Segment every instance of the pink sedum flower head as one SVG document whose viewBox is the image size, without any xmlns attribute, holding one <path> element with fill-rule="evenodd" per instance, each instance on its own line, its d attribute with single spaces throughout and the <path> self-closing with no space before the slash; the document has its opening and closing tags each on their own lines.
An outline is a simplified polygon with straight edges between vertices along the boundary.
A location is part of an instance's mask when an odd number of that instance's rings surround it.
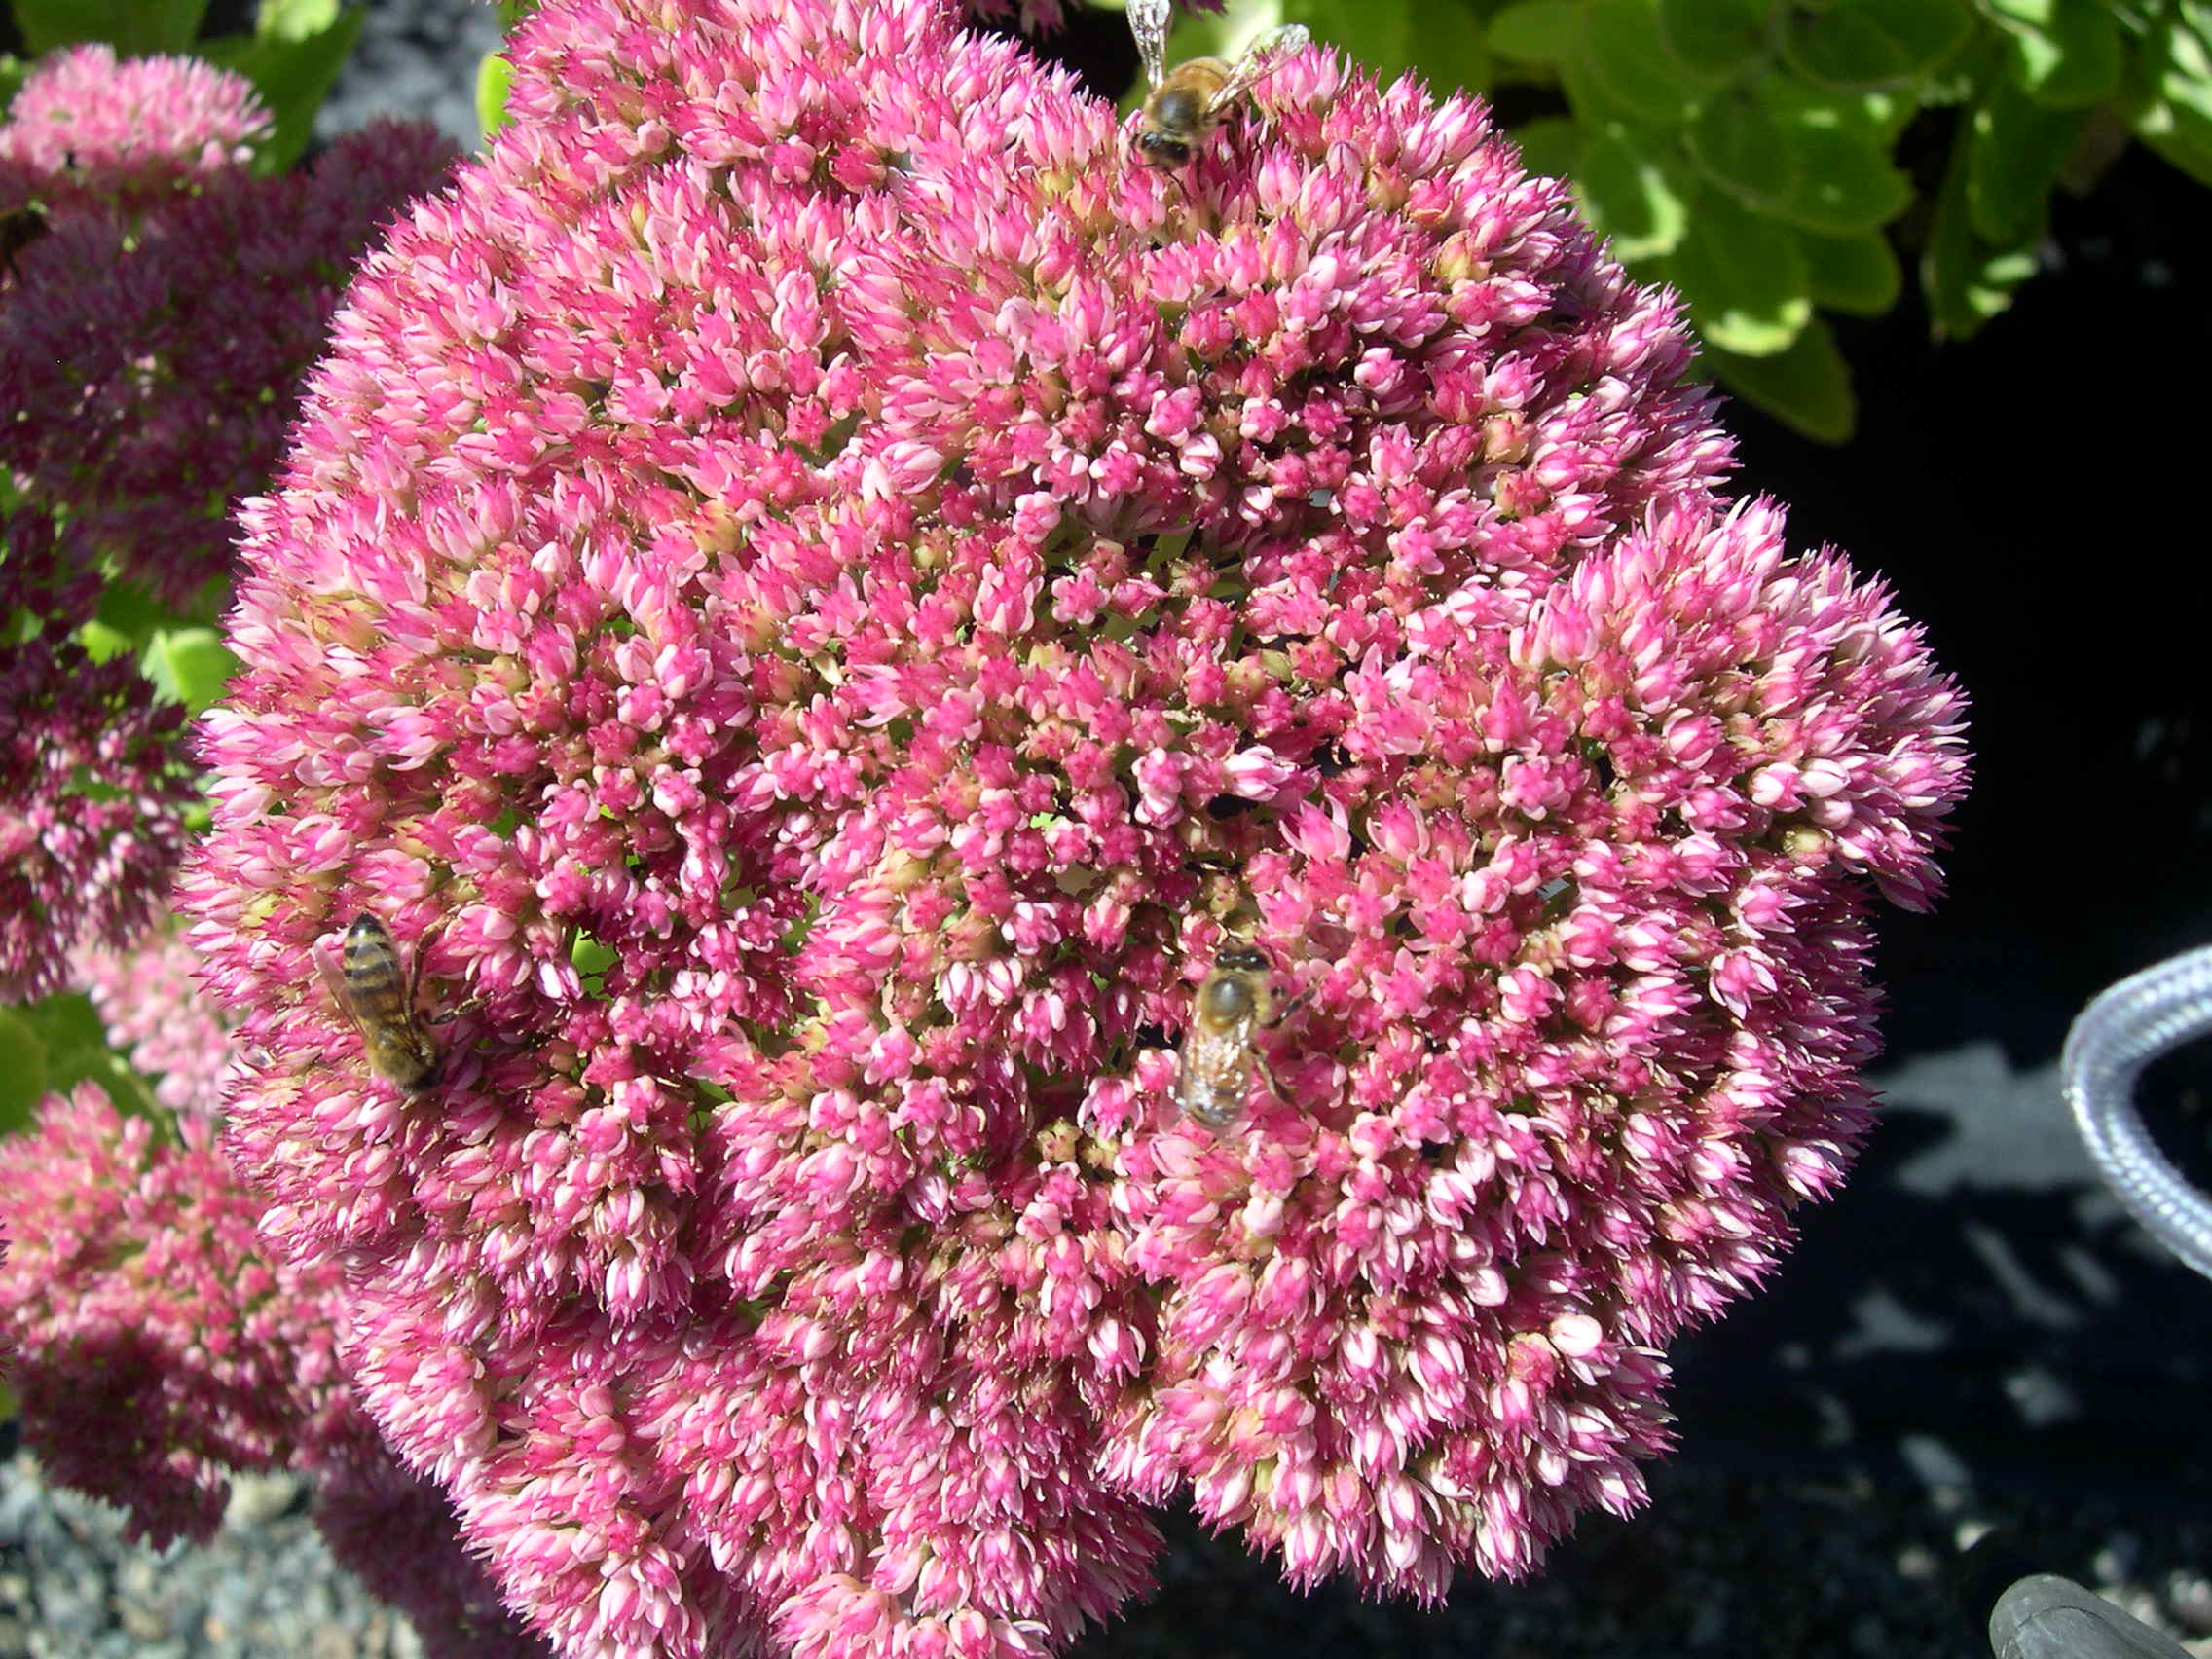
<svg viewBox="0 0 2212 1659">
<path fill-rule="evenodd" d="M 50 1095 L 33 1129 L 0 1142 L 0 1341 L 26 1439 L 54 1479 L 124 1508 L 129 1531 L 160 1548 L 180 1537 L 203 1541 L 220 1524 L 232 1472 L 296 1468 L 315 1478 L 318 1521 L 340 1558 L 416 1620 L 427 1652 L 443 1659 L 520 1659 L 542 1650 L 507 1620 L 454 1536 L 454 1517 L 436 1493 L 397 1466 L 355 1403 L 337 1359 L 340 1272 L 334 1263 L 271 1261 L 255 1236 L 261 1199 L 232 1172 L 204 1117 L 184 1115 L 168 1138 L 148 1119 L 120 1117 L 96 1084 L 81 1084 L 71 1096 Z"/>
<path fill-rule="evenodd" d="M 189 56 L 159 55 L 120 60 L 108 44 L 86 44 L 59 51 L 40 63 L 20 86 L 0 128 L 0 208 L 14 208 L 32 199 L 49 211 L 104 207 L 135 212 L 246 165 L 255 145 L 273 132 L 273 120 L 247 78 Z"/>
<path fill-rule="evenodd" d="M 213 983 L 256 1050 L 233 1112 L 276 1248 L 350 1269 L 347 1364 L 385 1435 L 446 1488 L 507 1598 L 567 1655 L 1024 1655 L 1055 1650 L 1148 1580 L 1152 1507 L 1179 1495 L 1279 1554 L 1286 1574 L 1436 1597 L 1456 1567 L 1522 1573 L 1583 1509 L 1639 1503 L 1638 1462 L 1664 1448 L 1664 1343 L 1771 1269 L 1796 1202 L 1833 1188 L 1867 1122 L 1867 886 L 1925 901 L 1941 821 L 1964 786 L 1959 697 L 1884 598 L 1834 556 L 1789 553 L 1779 508 L 1721 495 L 1727 459 L 1672 297 L 1633 285 L 1468 100 L 1373 85 L 1319 48 L 1285 59 L 1182 174 L 1138 166 L 1110 109 L 937 8 L 839 0 L 566 0 L 519 30 L 508 129 L 369 259 L 313 382 L 279 490 L 247 509 L 232 702 L 204 723 L 217 827 L 182 890 Z M 1217 1134 L 1176 1117 L 1174 1047 L 1215 951 L 1248 931 L 1286 1008 L 1243 1113 Z M 387 924 L 444 1064 L 412 1094 L 373 1076 L 328 968 L 361 911 Z"/>
<path fill-rule="evenodd" d="M 29 504 L 64 512 L 66 552 L 83 568 L 107 558 L 179 608 L 229 567 L 235 498 L 267 486 L 296 406 L 299 381 L 323 347 L 330 318 L 357 253 L 404 202 L 442 181 L 456 151 L 426 123 L 382 122 L 337 141 L 307 171 L 265 178 L 233 167 L 131 226 L 106 215 L 67 214 L 17 256 L 15 282 L 0 288 L 0 401 L 27 416 L 0 428 L 0 461 Z"/>
</svg>

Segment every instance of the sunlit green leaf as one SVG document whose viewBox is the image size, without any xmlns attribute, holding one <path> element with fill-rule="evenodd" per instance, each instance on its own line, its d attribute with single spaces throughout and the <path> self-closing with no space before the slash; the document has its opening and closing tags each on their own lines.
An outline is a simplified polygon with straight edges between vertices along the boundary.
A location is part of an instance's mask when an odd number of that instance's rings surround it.
<svg viewBox="0 0 2212 1659">
<path fill-rule="evenodd" d="M 2153 92 L 2134 116 L 2134 130 L 2154 150 L 2197 180 L 2212 185 L 2212 6 L 2197 0 L 2178 0 L 2145 41 L 2143 73 Z"/>
<path fill-rule="evenodd" d="M 1869 110 L 1858 96 L 1824 93 L 1787 76 L 1770 76 L 1712 99 L 1686 130 L 1690 150 L 1707 173 L 1746 203 L 1820 235 L 1844 236 L 1878 227 L 1903 210 L 1913 195 L 1909 179 L 1890 162 L 1884 112 Z"/>
<path fill-rule="evenodd" d="M 1837 444 L 1849 441 L 1856 424 L 1856 404 L 1849 370 L 1825 323 L 1815 320 L 1785 352 L 1750 357 L 1718 350 L 1707 350 L 1704 360 L 1724 387 L 1816 441 Z"/>
<path fill-rule="evenodd" d="M 1976 234 L 1969 202 L 1967 137 L 1964 133 L 1953 149 L 1929 229 L 1921 262 L 1921 281 L 1929 306 L 1932 329 L 1938 338 L 1965 339 L 2010 305 L 2014 290 L 2036 271 L 2033 245 L 1995 246 Z"/>
<path fill-rule="evenodd" d="M 1966 135 L 1969 210 L 1975 235 L 1994 245 L 2014 245 L 2040 236 L 2046 222 L 2049 197 L 2089 116 L 2086 110 L 2060 110 L 2038 103 L 2009 76 L 2001 79 L 1972 114 Z"/>
<path fill-rule="evenodd" d="M 1806 254 L 1813 300 L 1818 307 L 1856 315 L 1877 316 L 1886 313 L 1896 304 L 1902 287 L 1902 270 L 1888 237 L 1880 231 L 1868 231 L 1856 236 L 1833 238 L 1800 231 L 1798 239 Z"/>
<path fill-rule="evenodd" d="M 2100 102 L 2118 88 L 2125 54 L 2119 25 L 2099 0 L 1988 0 L 1989 12 L 2010 38 L 2021 86 L 2035 100 L 2060 108 L 2074 108 Z"/>
<path fill-rule="evenodd" d="M 618 959 L 615 951 L 588 934 L 579 932 L 571 948 L 571 960 L 580 973 L 587 975 L 601 975 Z"/>
<path fill-rule="evenodd" d="M 1780 34 L 1783 55 L 1796 72 L 1819 85 L 1845 90 L 1905 86 L 1936 69 L 1968 39 L 1974 26 L 1974 18 L 1965 0 L 1834 0 L 1826 5 L 1790 7 Z"/>
<path fill-rule="evenodd" d="M 1795 236 L 1786 227 L 1744 206 L 1720 193 L 1709 190 L 1692 207 L 1689 235 L 1662 264 L 1667 276 L 1681 292 L 1700 336 L 1716 347 L 1748 355 L 1768 355 L 1787 350 L 1812 318 L 1810 281 L 1804 252 Z"/>
<path fill-rule="evenodd" d="M 489 141 L 505 122 L 505 107 L 512 75 L 509 60 L 500 53 L 487 53 L 479 63 L 475 87 L 475 109 L 481 140 Z"/>
<path fill-rule="evenodd" d="M 1616 258 L 1635 261 L 1669 252 L 1679 243 L 1688 227 L 1688 203 L 1698 186 L 1675 149 L 1656 135 L 1615 126 L 1592 134 L 1572 178 L 1576 196 L 1596 231 L 1611 240 Z"/>
<path fill-rule="evenodd" d="M 13 0 L 14 17 L 27 49 L 37 55 L 76 42 L 106 41 L 123 56 L 184 52 L 192 46 L 206 8 L 206 0 Z"/>
<path fill-rule="evenodd" d="M 219 700 L 230 678 L 238 672 L 239 664 L 211 628 L 162 630 L 148 644 L 141 664 L 161 696 L 183 704 L 195 716 Z"/>
<path fill-rule="evenodd" d="M 1585 6 L 1582 0 L 1525 0 L 1498 13 L 1489 24 L 1488 41 L 1491 52 L 1528 63 L 1561 65 L 1574 51 L 1580 38 Z"/>
<path fill-rule="evenodd" d="M 1755 71 L 1766 55 L 1768 28 L 1778 0 L 1660 0 L 1658 11 L 1661 35 L 1672 55 L 1703 76 L 1721 81 L 1733 80 Z"/>
<path fill-rule="evenodd" d="M 255 34 L 289 40 L 303 40 L 323 32 L 337 20 L 341 8 L 341 0 L 262 0 L 255 20 Z"/>
</svg>

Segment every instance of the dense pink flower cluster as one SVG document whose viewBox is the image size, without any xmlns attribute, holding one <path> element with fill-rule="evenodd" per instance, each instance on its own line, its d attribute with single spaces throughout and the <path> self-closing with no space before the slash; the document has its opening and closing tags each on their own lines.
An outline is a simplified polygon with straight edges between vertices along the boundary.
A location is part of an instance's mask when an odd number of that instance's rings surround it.
<svg viewBox="0 0 2212 1659">
<path fill-rule="evenodd" d="M 85 44 L 56 53 L 40 63 L 19 87 L 0 127 L 0 212 L 34 203 L 49 212 L 84 209 L 140 210 L 241 167 L 273 129 L 273 121 L 246 78 L 192 57 L 166 55 L 121 60 L 107 44 Z"/>
<path fill-rule="evenodd" d="M 70 1096 L 51 1095 L 34 1129 L 0 1142 L 0 1337 L 25 1437 L 55 1480 L 120 1505 L 130 1532 L 161 1548 L 179 1536 L 203 1540 L 220 1524 L 231 1473 L 297 1467 L 317 1480 L 318 1516 L 340 1558 L 417 1620 L 427 1653 L 459 1659 L 541 1652 L 509 1621 L 454 1536 L 454 1517 L 436 1493 L 395 1465 L 350 1392 L 337 1357 L 340 1272 L 333 1264 L 272 1261 L 254 1236 L 261 1200 L 232 1173 L 203 1117 L 181 1116 L 173 1143 L 145 1119 L 119 1117 L 97 1086 L 86 1083 Z"/>
<path fill-rule="evenodd" d="M 184 854 L 186 811 L 201 797 L 174 749 L 185 712 L 179 705 L 155 702 L 152 686 L 127 657 L 96 664 L 55 624 L 29 639 L 0 645 L 0 1003 L 37 999 L 68 984 L 72 952 L 83 942 L 128 942 L 143 931 Z"/>
<path fill-rule="evenodd" d="M 841 0 L 552 0 L 516 35 L 510 126 L 368 261 L 312 387 L 280 490 L 247 508 L 232 701 L 205 723 L 217 825 L 180 901 L 256 1060 L 232 1100 L 239 1152 L 273 1195 L 268 1235 L 297 1259 L 350 1264 L 349 1368 L 389 1442 L 446 1488 L 509 1600 L 570 1654 L 1025 1655 L 1054 1649 L 1147 1580 L 1154 1505 L 1179 1494 L 1278 1553 L 1286 1571 L 1435 1597 L 1456 1566 L 1517 1574 L 1587 1506 L 1628 1510 L 1664 1437 L 1662 1344 L 1757 1280 L 1787 1244 L 1788 1210 L 1836 1183 L 1864 1125 L 1872 999 L 1861 888 L 1924 903 L 1941 821 L 1964 786 L 1959 699 L 1906 623 L 1837 557 L 1788 552 L 1780 510 L 1720 495 L 1727 460 L 1672 298 L 1634 286 L 1469 101 L 1374 86 L 1318 49 L 1285 60 L 1185 173 L 1137 166 L 1110 109 L 934 7 Z M 1291 1014 L 1263 1040 L 1274 1080 L 1218 1135 L 1175 1117 L 1173 1045 L 1228 925 L 1246 913 Z M 448 1058 L 416 1095 L 375 1079 L 316 960 L 364 908 L 395 934 Z"/>
<path fill-rule="evenodd" d="M 27 416 L 0 426 L 0 461 L 28 505 L 63 513 L 68 557 L 86 568 L 107 559 L 180 607 L 229 566 L 234 499 L 267 484 L 296 404 L 298 382 L 324 345 L 329 319 L 355 258 L 384 220 L 445 175 L 455 151 L 428 124 L 386 122 L 339 140 L 305 172 L 261 178 L 236 166 L 193 174 L 197 189 L 155 199 L 150 186 L 132 198 L 142 215 L 50 210 L 48 232 L 17 253 L 14 280 L 0 283 L 0 403 Z M 103 61 L 119 99 L 137 95 L 141 65 L 108 58 L 70 78 L 73 90 L 92 86 Z M 112 111 L 83 117 L 103 130 Z"/>
<path fill-rule="evenodd" d="M 223 1088 L 236 1067 L 227 1019 L 197 982 L 198 958 L 165 913 L 134 942 L 127 947 L 95 946 L 80 952 L 71 979 L 88 991 L 104 1027 L 109 1045 L 139 1076 L 153 1081 L 155 1101 L 169 1112 L 212 1121 L 219 1111 Z"/>
</svg>

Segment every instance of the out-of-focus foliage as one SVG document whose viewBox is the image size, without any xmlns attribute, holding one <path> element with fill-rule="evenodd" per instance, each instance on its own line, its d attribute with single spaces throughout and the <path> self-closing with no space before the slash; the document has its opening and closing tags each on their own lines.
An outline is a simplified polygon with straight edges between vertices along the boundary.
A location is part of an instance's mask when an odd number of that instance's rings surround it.
<svg viewBox="0 0 2212 1659">
<path fill-rule="evenodd" d="M 338 0 L 262 0 L 253 34 L 202 42 L 196 50 L 202 55 L 249 78 L 276 118 L 276 135 L 264 146 L 260 159 L 265 170 L 281 171 L 296 162 L 310 138 L 313 115 L 327 94 L 353 45 L 367 13 L 361 6 L 342 7 Z"/>
<path fill-rule="evenodd" d="M 1228 51 L 1274 21 L 1297 21 L 1384 77 L 1412 69 L 1440 91 L 1456 86 L 1493 97 L 1535 168 L 1569 176 L 1585 210 L 1637 276 L 1673 284 L 1684 297 L 1714 374 L 1728 388 L 1812 436 L 1840 442 L 1856 417 L 1849 371 L 1827 317 L 1883 314 L 1899 300 L 1906 264 L 1916 265 L 1935 334 L 1963 339 L 1999 313 L 2035 270 L 2055 189 L 2087 190 L 2132 135 L 2194 177 L 2212 183 L 2212 0 L 1256 0 L 1179 24 L 1177 53 Z"/>
</svg>

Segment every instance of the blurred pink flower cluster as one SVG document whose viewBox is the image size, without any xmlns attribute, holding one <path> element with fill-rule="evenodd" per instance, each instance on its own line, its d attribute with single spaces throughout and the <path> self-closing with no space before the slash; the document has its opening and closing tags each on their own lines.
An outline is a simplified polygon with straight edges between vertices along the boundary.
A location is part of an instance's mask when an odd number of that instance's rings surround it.
<svg viewBox="0 0 2212 1659">
<path fill-rule="evenodd" d="M 334 1264 L 272 1261 L 254 1237 L 260 1201 L 217 1150 L 208 1115 L 181 1114 L 173 1143 L 145 1119 L 120 1117 L 96 1084 L 49 1098 L 34 1131 L 0 1140 L 0 1232 L 9 1243 L 0 1267 L 0 1333 L 25 1435 L 53 1479 L 122 1506 L 129 1532 L 160 1549 L 178 1537 L 204 1539 L 220 1522 L 232 1473 L 295 1468 L 315 1477 L 318 1518 L 338 1556 L 415 1619 L 429 1655 L 475 1659 L 541 1652 L 501 1611 L 481 1571 L 457 1545 L 452 1514 L 434 1490 L 398 1468 L 350 1395 L 336 1356 L 340 1273 Z"/>
<path fill-rule="evenodd" d="M 0 127 L 0 212 L 36 203 L 51 214 L 72 209 L 140 211 L 244 167 L 256 144 L 272 135 L 273 122 L 248 80 L 188 56 L 156 56 L 119 60 L 111 46 L 93 43 L 66 49 L 42 61 L 18 89 Z"/>
<path fill-rule="evenodd" d="M 370 257 L 314 378 L 277 492 L 250 504 L 231 643 L 246 670 L 203 728 L 217 826 L 181 891 L 213 983 L 255 1051 L 230 1107 L 273 1249 L 350 1271 L 342 1359 L 387 1441 L 446 1490 L 506 1598 L 567 1655 L 1024 1655 L 1056 1649 L 1148 1580 L 1153 1506 L 1179 1496 L 1279 1555 L 1286 1575 L 1439 1597 L 1456 1567 L 1520 1574 L 1587 1508 L 1632 1509 L 1664 1431 L 1665 1343 L 1755 1283 L 1788 1244 L 1789 1210 L 1837 1183 L 1867 1122 L 1868 884 L 1917 906 L 1965 774 L 1960 697 L 1885 597 L 1834 555 L 1791 553 L 1779 508 L 1722 494 L 1728 459 L 1672 297 L 1634 286 L 1470 101 L 1375 86 L 1319 49 L 1286 59 L 1185 173 L 1137 166 L 1110 108 L 936 7 L 837 0 L 552 0 L 517 32 L 509 127 Z M 1219 1135 L 1175 1118 L 1173 1043 L 1230 919 L 1245 912 L 1294 1015 L 1265 1039 L 1275 1080 Z M 375 1080 L 315 959 L 363 909 L 391 927 L 448 1058 L 418 1095 Z"/>
<path fill-rule="evenodd" d="M 195 983 L 199 962 L 169 917 L 162 914 L 129 950 L 102 946 L 83 950 L 75 963 L 74 981 L 86 988 L 102 1022 L 111 1051 L 122 1056 L 136 1075 L 154 1081 L 154 1100 L 169 1113 L 211 1121 L 219 1114 L 222 1092 L 236 1066 L 226 1020 Z"/>
<path fill-rule="evenodd" d="M 117 61 L 106 47 L 82 47 L 46 62 L 23 83 L 0 140 L 0 208 L 35 200 L 46 212 L 46 233 L 19 249 L 0 286 L 0 404 L 27 416 L 0 425 L 0 463 L 28 506 L 62 514 L 65 552 L 79 566 L 108 564 L 179 608 L 229 568 L 235 498 L 266 485 L 296 405 L 298 381 L 322 349 L 330 315 L 360 249 L 402 203 L 438 183 L 456 150 L 427 124 L 384 122 L 335 142 L 308 170 L 267 178 L 246 170 L 247 143 L 267 131 L 269 118 L 243 78 L 184 57 Z"/>
</svg>

